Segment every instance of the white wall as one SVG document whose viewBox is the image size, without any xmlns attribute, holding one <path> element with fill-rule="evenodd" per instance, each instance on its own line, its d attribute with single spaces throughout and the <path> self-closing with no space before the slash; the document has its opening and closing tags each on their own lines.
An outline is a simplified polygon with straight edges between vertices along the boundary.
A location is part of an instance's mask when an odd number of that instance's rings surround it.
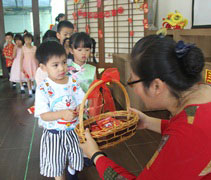
<svg viewBox="0 0 211 180">
<path fill-rule="evenodd" d="M 188 25 L 184 28 L 186 29 L 190 29 L 192 25 L 192 0 L 158 0 L 158 5 L 157 14 L 156 23 L 158 26 L 158 28 L 161 28 L 162 26 L 162 19 L 165 18 L 166 18 L 167 14 L 171 12 L 175 12 L 175 10 L 179 11 L 187 20 L 188 18 Z"/>
<path fill-rule="evenodd" d="M 55 24 L 55 19 L 58 15 L 60 13 L 64 13 L 65 15 L 65 1 L 63 0 L 51 0 L 52 14 L 52 23 Z"/>
</svg>

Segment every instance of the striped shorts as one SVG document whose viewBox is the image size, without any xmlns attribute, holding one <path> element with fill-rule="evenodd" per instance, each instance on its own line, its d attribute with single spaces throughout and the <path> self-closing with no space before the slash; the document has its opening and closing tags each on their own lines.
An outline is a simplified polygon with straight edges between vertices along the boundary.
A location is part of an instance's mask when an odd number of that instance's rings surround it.
<svg viewBox="0 0 211 180">
<path fill-rule="evenodd" d="M 83 155 L 82 151 L 79 146 L 79 142 L 77 136 L 73 130 L 71 131 L 62 131 L 50 130 L 44 129 L 43 132 L 41 139 L 40 150 L 40 174 L 47 177 L 53 177 L 60 176 L 63 174 L 67 164 L 72 168 L 80 172 L 83 168 Z"/>
</svg>

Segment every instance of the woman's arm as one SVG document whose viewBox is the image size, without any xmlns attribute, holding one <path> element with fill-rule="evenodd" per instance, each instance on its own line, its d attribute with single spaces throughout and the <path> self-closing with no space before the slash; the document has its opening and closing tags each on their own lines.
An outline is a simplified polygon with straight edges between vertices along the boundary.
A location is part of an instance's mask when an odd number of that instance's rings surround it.
<svg viewBox="0 0 211 180">
<path fill-rule="evenodd" d="M 123 178 L 133 180 L 131 179 L 136 179 L 136 176 L 132 174 L 125 169 L 118 165 L 108 158 L 101 154 L 100 154 L 96 156 L 93 161 L 96 166 L 97 169 L 100 177 L 102 179 L 111 179 L 111 177 L 114 179 L 121 178 L 119 177 Z M 100 150 L 97 144 L 92 137 L 88 129 L 87 128 L 85 132 L 86 142 L 82 144 L 80 144 L 80 146 L 83 150 L 83 151 L 87 156 L 87 157 L 91 159 L 94 154 Z"/>
</svg>

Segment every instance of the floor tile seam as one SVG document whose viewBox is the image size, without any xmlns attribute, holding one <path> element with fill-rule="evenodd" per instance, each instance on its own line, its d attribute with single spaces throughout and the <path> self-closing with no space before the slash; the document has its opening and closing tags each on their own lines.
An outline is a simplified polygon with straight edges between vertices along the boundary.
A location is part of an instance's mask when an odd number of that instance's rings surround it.
<svg viewBox="0 0 211 180">
<path fill-rule="evenodd" d="M 141 162 L 140 164 L 135 155 L 126 143 L 125 144 L 126 146 L 129 151 L 134 159 L 135 159 L 136 163 L 138 164 L 141 169 L 143 169 L 143 165 L 142 167 Z"/>
<path fill-rule="evenodd" d="M 149 133 L 149 131 L 146 131 L 147 134 L 157 142 L 159 143 L 161 142 L 157 140 L 154 136 Z"/>
<path fill-rule="evenodd" d="M 1 142 L 0 143 L 0 149 L 5 140 L 7 135 L 8 135 L 9 131 L 9 130 L 12 125 L 11 125 L 7 128 L 6 132 L 3 137 Z"/>
<path fill-rule="evenodd" d="M 128 147 L 140 145 L 143 145 L 156 143 L 157 145 L 157 141 L 153 140 L 155 141 L 146 142 L 144 143 L 140 143 L 132 144 L 128 145 Z"/>
</svg>

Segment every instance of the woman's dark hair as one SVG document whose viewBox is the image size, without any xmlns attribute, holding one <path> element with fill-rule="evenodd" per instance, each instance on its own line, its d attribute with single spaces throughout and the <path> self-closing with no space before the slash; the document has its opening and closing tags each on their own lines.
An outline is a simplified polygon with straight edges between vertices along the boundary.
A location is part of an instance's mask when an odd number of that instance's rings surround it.
<svg viewBox="0 0 211 180">
<path fill-rule="evenodd" d="M 181 56 L 183 57 L 178 57 L 176 51 L 177 43 L 170 37 L 166 36 L 166 37 L 158 35 L 151 35 L 143 38 L 138 41 L 135 45 L 132 51 L 131 56 L 131 66 L 134 73 L 142 79 L 143 79 L 143 83 L 145 87 L 149 87 L 152 81 L 156 78 L 158 78 L 165 82 L 170 88 L 174 95 L 178 97 L 180 92 L 188 89 L 201 80 L 201 72 L 204 66 L 204 57 L 201 50 L 194 45 L 190 46 L 186 52 Z"/>
<path fill-rule="evenodd" d="M 24 39 L 27 38 L 31 38 L 33 43 L 33 37 L 31 33 L 25 33 L 23 37 Z"/>
<path fill-rule="evenodd" d="M 65 16 L 65 14 L 61 13 L 59 14 L 58 15 L 55 19 L 55 21 L 59 22 L 61 20 L 59 19 Z"/>
<path fill-rule="evenodd" d="M 18 40 L 22 41 L 22 44 L 24 44 L 24 40 L 21 34 L 16 34 L 14 38 L 14 42 L 16 42 Z"/>
<path fill-rule="evenodd" d="M 47 30 L 42 38 L 42 42 L 49 41 L 54 41 L 52 40 L 57 41 L 58 41 L 56 34 L 56 32 L 52 30 Z"/>
<path fill-rule="evenodd" d="M 65 50 L 62 45 L 58 42 L 54 41 L 45 41 L 47 42 L 43 42 L 37 49 L 35 54 L 36 58 L 37 59 L 39 63 L 46 64 L 50 58 L 52 58 L 54 56 L 60 57 L 64 55 L 66 56 L 66 54 Z"/>
</svg>

